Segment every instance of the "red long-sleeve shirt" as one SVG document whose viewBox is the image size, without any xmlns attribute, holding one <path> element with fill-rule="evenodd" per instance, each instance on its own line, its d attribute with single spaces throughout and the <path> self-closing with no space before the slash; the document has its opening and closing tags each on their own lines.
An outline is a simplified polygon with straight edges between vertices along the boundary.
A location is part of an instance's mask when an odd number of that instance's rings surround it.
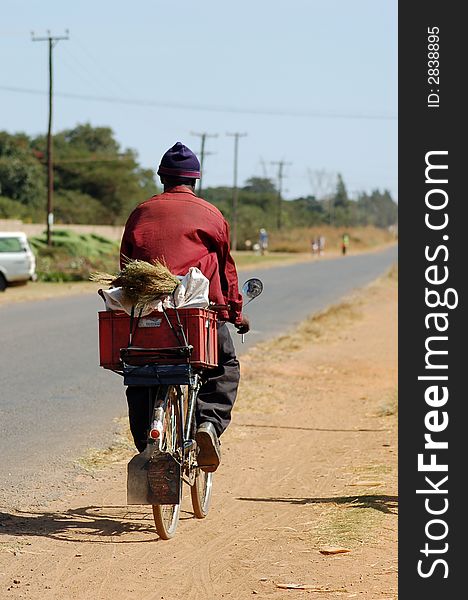
<svg viewBox="0 0 468 600">
<path fill-rule="evenodd" d="M 229 311 L 219 313 L 220 318 L 237 324 L 241 321 L 242 298 L 239 292 L 236 267 L 230 253 L 229 225 L 217 208 L 195 195 L 190 189 L 184 186 L 177 186 L 140 204 L 130 215 L 126 224 L 120 250 L 121 267 L 125 258 L 145 260 L 149 262 L 154 259 L 164 260 L 171 272 L 177 275 L 185 275 L 190 267 L 198 267 L 210 282 L 209 296 L 211 301 L 217 304 L 229 304 Z"/>
</svg>

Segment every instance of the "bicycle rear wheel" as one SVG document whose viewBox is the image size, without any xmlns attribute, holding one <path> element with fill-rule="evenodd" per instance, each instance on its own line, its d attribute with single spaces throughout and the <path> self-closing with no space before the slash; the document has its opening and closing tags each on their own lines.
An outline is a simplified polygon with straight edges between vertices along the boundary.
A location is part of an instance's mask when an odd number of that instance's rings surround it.
<svg viewBox="0 0 468 600">
<path fill-rule="evenodd" d="M 191 487 L 191 497 L 194 513 L 196 518 L 201 519 L 205 518 L 207 515 L 210 507 L 212 494 L 212 486 L 213 472 L 205 472 L 198 468 L 194 484 Z"/>
<path fill-rule="evenodd" d="M 173 455 L 177 460 L 181 460 L 183 444 L 182 425 L 176 386 L 167 386 L 167 403 L 163 418 L 163 429 L 160 448 L 162 452 L 167 452 Z M 172 538 L 176 531 L 179 519 L 180 511 L 180 503 L 178 504 L 152 505 L 154 519 L 157 533 L 162 539 L 167 540 Z M 182 481 L 181 477 L 178 483 L 180 487 L 180 499 L 182 495 Z"/>
</svg>

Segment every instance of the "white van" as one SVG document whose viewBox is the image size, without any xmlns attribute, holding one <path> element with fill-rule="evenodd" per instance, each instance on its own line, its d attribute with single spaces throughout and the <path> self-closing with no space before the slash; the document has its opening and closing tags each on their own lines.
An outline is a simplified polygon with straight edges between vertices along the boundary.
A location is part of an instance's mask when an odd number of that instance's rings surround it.
<svg viewBox="0 0 468 600">
<path fill-rule="evenodd" d="M 22 232 L 0 232 L 0 292 L 5 290 L 8 284 L 13 283 L 27 282 L 29 280 L 34 280 L 36 277 L 35 271 L 36 265 L 35 257 L 28 243 L 26 234 Z"/>
</svg>

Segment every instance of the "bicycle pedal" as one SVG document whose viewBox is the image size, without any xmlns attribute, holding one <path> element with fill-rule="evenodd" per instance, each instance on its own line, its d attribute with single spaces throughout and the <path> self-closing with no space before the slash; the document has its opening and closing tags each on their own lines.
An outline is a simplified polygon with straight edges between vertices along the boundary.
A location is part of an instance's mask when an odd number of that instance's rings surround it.
<svg viewBox="0 0 468 600">
<path fill-rule="evenodd" d="M 149 492 L 148 497 L 151 504 L 180 504 L 181 489 L 181 465 L 170 453 L 158 453 L 149 461 L 148 466 L 147 475 L 149 486 Z"/>
</svg>

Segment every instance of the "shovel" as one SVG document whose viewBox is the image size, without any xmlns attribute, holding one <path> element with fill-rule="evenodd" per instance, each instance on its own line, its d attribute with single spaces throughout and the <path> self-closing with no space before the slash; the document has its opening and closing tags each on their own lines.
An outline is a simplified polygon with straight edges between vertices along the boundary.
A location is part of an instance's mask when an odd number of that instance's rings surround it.
<svg viewBox="0 0 468 600">
<path fill-rule="evenodd" d="M 136 504 L 180 504 L 181 465 L 170 453 L 162 452 L 149 443 L 145 450 L 131 459 L 127 468 L 127 504 L 131 505 Z"/>
</svg>

